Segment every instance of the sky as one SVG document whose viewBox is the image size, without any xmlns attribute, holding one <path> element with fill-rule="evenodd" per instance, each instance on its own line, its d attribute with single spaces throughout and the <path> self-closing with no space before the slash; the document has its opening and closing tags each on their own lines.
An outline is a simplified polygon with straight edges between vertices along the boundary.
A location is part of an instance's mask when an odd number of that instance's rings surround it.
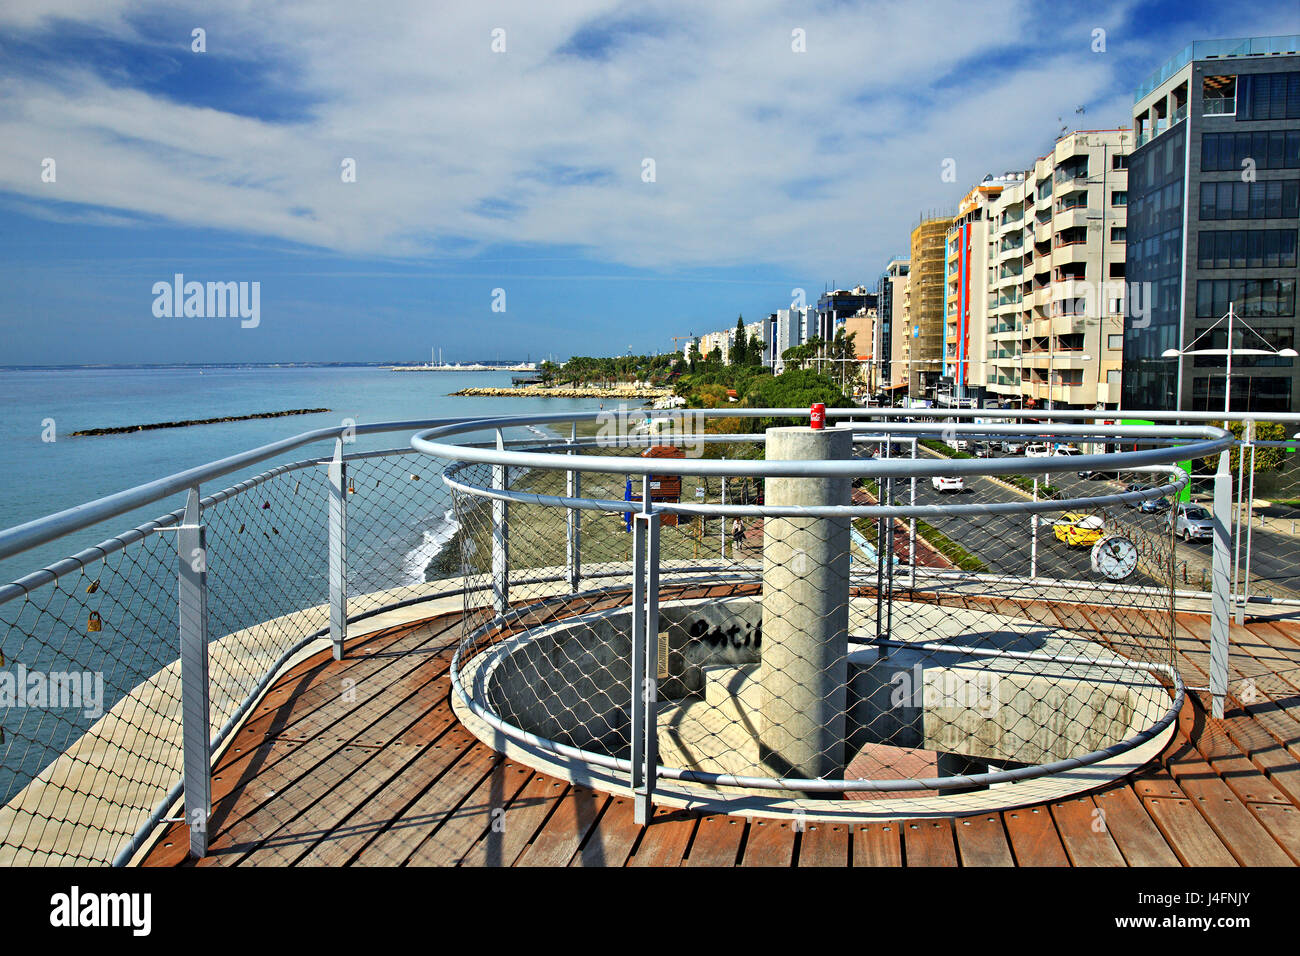
<svg viewBox="0 0 1300 956">
<path fill-rule="evenodd" d="M 449 362 L 669 351 L 675 337 L 734 326 L 831 287 L 874 284 L 922 214 L 947 211 L 986 174 L 1025 169 L 1066 129 L 1127 127 L 1134 87 L 1191 40 L 1300 33 L 1300 8 L 1291 0 L 1245 4 L 1124 0 L 1089 3 L 962 0 L 790 3 L 762 0 L 739 3 L 496 0 L 474 3 L 344 1 L 123 3 L 114 0 L 0 0 L 0 365 L 204 362 L 421 361 L 437 347 Z M 185 283 L 242 283 L 259 294 L 255 317 L 173 314 L 175 275 Z"/>
</svg>

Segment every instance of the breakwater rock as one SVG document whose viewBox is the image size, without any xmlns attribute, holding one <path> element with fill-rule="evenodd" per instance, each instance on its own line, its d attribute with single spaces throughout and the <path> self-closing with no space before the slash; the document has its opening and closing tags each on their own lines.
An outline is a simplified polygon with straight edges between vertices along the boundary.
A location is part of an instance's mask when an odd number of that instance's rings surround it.
<svg viewBox="0 0 1300 956">
<path fill-rule="evenodd" d="M 311 409 L 297 409 L 195 420 L 189 420 L 86 429 L 71 432 L 69 437 L 79 437 L 121 434 L 150 430 L 187 427 L 210 424 L 285 417 L 330 412 L 329 408 L 313 408 Z"/>
</svg>

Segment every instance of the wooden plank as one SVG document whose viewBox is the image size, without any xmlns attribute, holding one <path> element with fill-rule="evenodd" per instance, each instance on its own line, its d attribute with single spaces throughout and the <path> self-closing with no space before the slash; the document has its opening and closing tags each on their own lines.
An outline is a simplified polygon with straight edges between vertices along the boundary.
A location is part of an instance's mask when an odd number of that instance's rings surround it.
<svg viewBox="0 0 1300 956">
<path fill-rule="evenodd" d="M 262 842 L 244 858 L 234 862 L 280 866 L 290 865 L 388 786 L 404 783 L 408 789 L 411 782 L 427 773 L 428 754 L 458 742 L 462 750 L 472 742 L 469 735 L 458 728 L 441 739 L 451 725 L 446 715 L 427 713 L 406 736 L 411 742 L 395 744 L 376 750 L 356 748 L 354 764 L 339 771 L 347 775 L 339 778 L 328 768 L 311 776 L 307 782 L 291 799 L 292 803 L 307 806 L 279 827 L 268 831 Z M 407 772 L 420 761 L 420 774 Z"/>
<path fill-rule="evenodd" d="M 1236 860 L 1215 834 L 1191 800 L 1184 797 L 1180 799 L 1170 798 L 1148 798 L 1143 801 L 1152 818 L 1184 866 L 1237 866 Z"/>
<path fill-rule="evenodd" d="M 639 841 L 627 866 L 636 867 L 679 867 L 685 857 L 698 819 L 695 815 L 682 810 L 656 806 L 648 824 L 644 827 Z"/>
<path fill-rule="evenodd" d="M 905 862 L 908 867 L 954 867 L 958 865 L 958 858 L 952 826 L 948 819 L 936 820 L 923 819 L 906 821 L 901 825 L 905 854 Z"/>
<path fill-rule="evenodd" d="M 542 828 L 517 862 L 517 866 L 565 866 L 576 852 L 595 823 L 608 798 L 587 787 L 574 785 L 558 804 Z"/>
<path fill-rule="evenodd" d="M 953 821 L 962 866 L 992 867 L 1009 867 L 1015 865 L 1000 816 L 996 814 L 984 814 L 974 817 L 965 817 Z"/>
<path fill-rule="evenodd" d="M 746 821 L 742 818 L 714 813 L 700 819 L 684 865 L 692 867 L 730 867 L 736 865 L 745 831 Z"/>
<path fill-rule="evenodd" d="M 741 864 L 746 867 L 788 867 L 792 865 L 796 834 L 791 823 L 785 820 L 765 819 L 750 819 Z"/>
<path fill-rule="evenodd" d="M 1020 866 L 1069 866 L 1069 860 L 1050 812 L 1046 807 L 1041 806 L 1004 811 L 1003 817 L 1016 861 Z"/>
<path fill-rule="evenodd" d="M 462 860 L 462 866 L 512 866 L 526 848 L 551 812 L 568 790 L 568 784 L 554 778 L 534 772 L 528 783 L 498 816 L 499 826 L 492 827 L 466 854 Z"/>
<path fill-rule="evenodd" d="M 373 836 L 352 859 L 352 865 L 368 866 L 427 865 L 426 861 L 414 859 L 417 853 L 497 763 L 500 757 L 460 727 L 455 736 L 442 751 L 435 750 L 420 761 L 420 771 L 394 781 L 390 798 L 363 806 L 366 818 L 375 824 Z M 462 735 L 470 738 L 467 746 L 457 748 Z M 395 811 L 388 809 L 400 800 L 403 804 Z"/>
<path fill-rule="evenodd" d="M 1179 860 L 1152 819 L 1141 799 L 1130 786 L 1122 784 L 1094 794 L 1094 801 L 1103 814 L 1102 822 L 1130 866 L 1139 867 L 1166 867 L 1179 865 Z"/>
<path fill-rule="evenodd" d="M 1183 755 L 1169 762 L 1171 772 L 1185 794 L 1199 809 L 1209 825 L 1238 862 L 1244 866 L 1290 866 L 1291 860 L 1260 822 L 1210 767 L 1201 760 Z"/>
<path fill-rule="evenodd" d="M 214 812 L 210 857 L 205 859 L 207 866 L 217 863 L 231 850 L 242 852 L 259 843 L 298 814 L 328 786 L 347 776 L 367 751 L 346 742 L 368 732 L 388 740 L 427 714 L 427 701 L 420 696 L 418 669 L 404 697 L 378 698 L 369 705 L 347 713 L 347 719 L 340 724 L 335 734 L 298 741 L 277 738 L 271 749 L 283 752 L 282 759 L 258 767 L 256 775 L 232 791 L 233 805 L 223 801 L 221 813 Z M 421 667 L 434 668 L 437 662 L 427 660 Z"/>
<path fill-rule="evenodd" d="M 807 822 L 800 836 L 796 865 L 800 867 L 845 867 L 849 865 L 850 838 L 850 826 L 846 823 L 830 823 L 822 821 Z"/>
<path fill-rule="evenodd" d="M 1251 810 L 1286 853 L 1293 863 L 1300 864 L 1300 810 L 1294 807 L 1271 804 L 1256 804 L 1251 806 Z"/>
<path fill-rule="evenodd" d="M 617 796 L 611 798 L 586 840 L 571 862 L 571 866 L 600 866 L 619 867 L 624 866 L 642 829 L 634 823 L 632 800 L 627 797 Z"/>
<path fill-rule="evenodd" d="M 1071 864 L 1077 867 L 1125 866 L 1126 862 L 1108 829 L 1104 816 L 1091 798 L 1085 796 L 1064 800 L 1050 806 L 1058 834 Z"/>
<path fill-rule="evenodd" d="M 858 824 L 853 831 L 853 866 L 858 867 L 902 867 L 901 833 L 898 824 L 893 822 Z"/>
<path fill-rule="evenodd" d="M 1300 805 L 1300 766 L 1278 743 L 1270 734 L 1247 715 L 1237 709 L 1225 714 L 1224 729 L 1229 736 L 1254 765 L 1264 772 L 1269 782 L 1284 793 L 1294 805 Z"/>
<path fill-rule="evenodd" d="M 488 771 L 450 816 L 412 852 L 410 859 L 414 865 L 431 866 L 454 866 L 460 864 L 468 851 L 500 820 L 504 807 L 515 798 L 531 778 L 533 770 L 493 753 L 494 758 Z"/>
<path fill-rule="evenodd" d="M 357 808 L 357 812 L 301 858 L 298 865 L 325 866 L 343 866 L 354 860 L 379 837 L 384 843 L 370 851 L 368 863 L 381 866 L 386 860 L 403 861 L 428 842 L 429 829 L 439 817 L 444 818 L 450 810 L 425 797 L 451 762 L 439 760 L 437 766 L 420 761 L 411 770 L 412 780 L 394 780 L 378 794 Z M 447 781 L 453 791 L 459 791 L 459 779 L 472 776 L 476 770 L 487 778 L 502 765 L 499 756 L 475 740 L 458 754 L 453 754 L 457 777 Z M 412 801 L 412 791 L 424 787 L 424 791 Z M 463 852 L 473 840 L 457 847 L 456 852 Z M 474 834 L 474 840 L 483 833 L 481 829 Z"/>
</svg>

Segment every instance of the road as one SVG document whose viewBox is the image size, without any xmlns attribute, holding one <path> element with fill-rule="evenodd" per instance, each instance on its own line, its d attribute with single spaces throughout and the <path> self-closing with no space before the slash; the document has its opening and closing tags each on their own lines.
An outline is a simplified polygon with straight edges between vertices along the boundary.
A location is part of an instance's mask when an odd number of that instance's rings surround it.
<svg viewBox="0 0 1300 956">
<path fill-rule="evenodd" d="M 981 559 L 993 573 L 1029 576 L 1033 534 L 1031 516 L 1027 514 L 954 515 L 926 520 Z M 1070 546 L 1056 538 L 1052 528 L 1055 515 L 1049 514 L 1039 518 L 1036 574 L 1041 577 L 1103 582 L 1091 567 L 1091 546 Z M 917 504 L 942 506 L 956 504 L 1027 501 L 1029 496 L 987 477 L 966 478 L 966 491 L 959 493 L 934 491 L 928 479 L 917 481 Z M 1152 537 L 1168 541 L 1164 515 L 1142 515 L 1134 509 L 1119 506 L 1105 509 L 1104 515 L 1109 523 L 1118 523 L 1130 538 Z M 1081 481 L 1071 471 L 1067 480 L 1054 476 L 1057 486 L 1084 495 L 1095 496 L 1109 491 L 1098 483 Z M 906 502 L 910 493 L 907 482 L 900 482 L 893 497 Z M 1154 584 L 1154 579 L 1138 572 L 1128 583 Z M 925 456 L 942 457 L 928 449 L 920 447 L 919 452 Z"/>
</svg>

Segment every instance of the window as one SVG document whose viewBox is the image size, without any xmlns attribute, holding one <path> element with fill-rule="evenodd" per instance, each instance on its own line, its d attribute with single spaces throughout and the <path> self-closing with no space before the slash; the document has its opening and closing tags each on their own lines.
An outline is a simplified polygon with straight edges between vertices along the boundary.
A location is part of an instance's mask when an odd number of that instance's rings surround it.
<svg viewBox="0 0 1300 956">
<path fill-rule="evenodd" d="M 1117 155 L 1112 156 L 1112 164 L 1111 168 L 1114 170 L 1124 170 L 1128 168 L 1128 156 L 1126 155 L 1117 154 Z"/>
<path fill-rule="evenodd" d="M 1203 79 L 1202 95 L 1204 115 L 1232 115 L 1236 113 L 1236 76 L 1208 76 Z"/>
<path fill-rule="evenodd" d="M 1127 191 L 1112 191 L 1111 196 L 1111 206 L 1127 206 Z"/>
<path fill-rule="evenodd" d="M 1247 74 L 1240 77 L 1239 107 L 1235 111 L 1239 121 L 1249 121 L 1292 119 L 1300 118 L 1300 72 Z"/>
<path fill-rule="evenodd" d="M 1266 182 L 1247 182 L 1235 181 L 1201 184 L 1200 203 L 1200 220 L 1256 219 L 1265 218 L 1296 218 L 1300 213 L 1300 180 L 1274 180 Z"/>
<path fill-rule="evenodd" d="M 1112 369 L 1107 371 L 1107 381 L 1108 385 L 1119 386 L 1121 381 L 1121 369 Z"/>
<path fill-rule="evenodd" d="M 1256 169 L 1277 169 L 1300 168 L 1300 130 L 1276 130 L 1239 133 L 1207 133 L 1202 136 L 1201 171 L 1227 171 L 1238 172 L 1252 163 Z"/>
<path fill-rule="evenodd" d="M 1126 239 L 1126 227 L 1116 227 L 1112 226 L 1110 230 L 1110 242 L 1124 242 Z"/>
<path fill-rule="evenodd" d="M 1113 333 L 1107 335 L 1107 348 L 1113 350 L 1122 350 L 1123 344 L 1123 333 Z"/>
</svg>

